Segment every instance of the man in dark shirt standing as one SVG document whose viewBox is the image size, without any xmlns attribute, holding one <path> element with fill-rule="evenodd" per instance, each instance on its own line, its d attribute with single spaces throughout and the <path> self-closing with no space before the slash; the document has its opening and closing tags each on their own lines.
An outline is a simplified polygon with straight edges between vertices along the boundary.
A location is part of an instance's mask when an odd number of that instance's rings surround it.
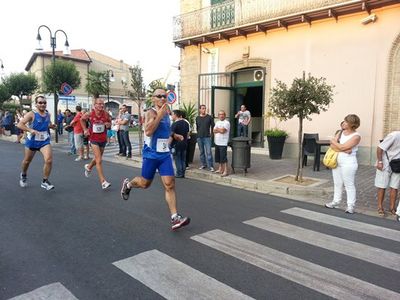
<svg viewBox="0 0 400 300">
<path fill-rule="evenodd" d="M 186 155 L 187 141 L 189 133 L 189 124 L 182 117 L 182 112 L 179 110 L 174 110 L 172 114 L 172 118 L 174 122 L 171 126 L 171 135 L 173 139 L 171 146 L 174 150 L 174 154 L 176 169 L 176 176 L 174 177 L 181 178 L 185 178 L 186 160 Z"/>
<path fill-rule="evenodd" d="M 199 114 L 196 118 L 197 136 L 197 141 L 200 151 L 200 155 L 201 165 L 199 169 L 204 169 L 208 168 L 212 172 L 214 172 L 212 152 L 211 149 L 211 135 L 213 131 L 214 125 L 214 119 L 210 115 L 206 113 L 206 105 L 200 105 Z"/>
</svg>

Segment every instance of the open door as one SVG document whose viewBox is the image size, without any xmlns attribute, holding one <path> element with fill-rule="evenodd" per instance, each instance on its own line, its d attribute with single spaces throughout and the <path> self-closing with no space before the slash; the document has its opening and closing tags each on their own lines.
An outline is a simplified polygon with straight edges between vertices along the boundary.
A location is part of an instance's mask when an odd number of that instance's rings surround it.
<svg viewBox="0 0 400 300">
<path fill-rule="evenodd" d="M 234 106 L 235 92 L 235 88 L 228 87 L 224 87 L 212 86 L 211 101 L 211 114 L 215 119 L 216 122 L 218 119 L 218 112 L 221 110 L 225 111 L 226 115 L 226 118 L 230 123 L 231 128 L 230 133 L 230 140 L 234 135 L 234 130 L 236 125 L 234 115 L 235 115 Z"/>
</svg>

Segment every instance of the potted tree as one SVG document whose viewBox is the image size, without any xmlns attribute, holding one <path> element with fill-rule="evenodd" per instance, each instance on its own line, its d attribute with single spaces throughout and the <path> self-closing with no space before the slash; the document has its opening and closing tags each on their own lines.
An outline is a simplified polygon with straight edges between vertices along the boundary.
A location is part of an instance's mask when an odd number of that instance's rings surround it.
<svg viewBox="0 0 400 300">
<path fill-rule="evenodd" d="M 196 145 L 197 139 L 197 134 L 194 130 L 195 119 L 197 114 L 197 107 L 194 103 L 190 102 L 191 103 L 183 103 L 180 109 L 183 113 L 185 119 L 189 122 L 191 129 L 190 134 L 190 138 L 188 142 L 188 146 L 187 150 L 186 159 L 187 164 L 189 164 L 193 162 Z"/>
<path fill-rule="evenodd" d="M 281 120 L 287 120 L 297 116 L 299 121 L 298 140 L 298 153 L 297 172 L 294 180 L 298 182 L 303 182 L 302 173 L 302 151 L 303 123 L 304 119 L 311 120 L 311 114 L 317 114 L 328 109 L 329 104 L 333 101 L 333 92 L 334 86 L 327 83 L 325 78 L 317 78 L 310 75 L 310 73 L 307 78 L 304 71 L 302 78 L 295 78 L 289 87 L 284 83 L 277 80 L 276 85 L 272 90 L 271 99 L 269 105 L 270 111 Z"/>
</svg>

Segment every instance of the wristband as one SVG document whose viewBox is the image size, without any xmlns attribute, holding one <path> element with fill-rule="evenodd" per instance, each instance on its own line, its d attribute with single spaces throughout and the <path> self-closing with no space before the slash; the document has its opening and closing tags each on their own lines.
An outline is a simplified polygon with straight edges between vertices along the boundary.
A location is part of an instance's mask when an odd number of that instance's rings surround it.
<svg viewBox="0 0 400 300">
<path fill-rule="evenodd" d="M 383 163 L 383 161 L 378 161 L 378 165 L 380 163 Z"/>
</svg>

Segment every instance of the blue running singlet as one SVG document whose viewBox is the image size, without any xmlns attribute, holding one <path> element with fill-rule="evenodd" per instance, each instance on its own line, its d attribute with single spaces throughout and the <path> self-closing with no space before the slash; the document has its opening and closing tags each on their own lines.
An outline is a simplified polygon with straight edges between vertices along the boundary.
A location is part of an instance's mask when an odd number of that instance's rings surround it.
<svg viewBox="0 0 400 300">
<path fill-rule="evenodd" d="M 25 147 L 32 149 L 39 149 L 50 143 L 50 134 L 49 130 L 50 120 L 50 115 L 46 112 L 44 116 L 41 115 L 37 112 L 35 112 L 33 122 L 29 126 L 29 128 L 36 130 L 39 134 L 33 135 L 28 131 L 25 143 Z"/>
<path fill-rule="evenodd" d="M 170 151 L 168 143 L 168 140 L 170 136 L 171 131 L 170 130 L 170 119 L 168 114 L 165 115 L 161 120 L 157 128 L 154 132 L 152 136 L 145 136 L 144 141 L 143 154 L 143 158 L 156 159 L 162 159 L 170 156 Z M 151 109 L 155 110 L 154 108 Z"/>
</svg>

